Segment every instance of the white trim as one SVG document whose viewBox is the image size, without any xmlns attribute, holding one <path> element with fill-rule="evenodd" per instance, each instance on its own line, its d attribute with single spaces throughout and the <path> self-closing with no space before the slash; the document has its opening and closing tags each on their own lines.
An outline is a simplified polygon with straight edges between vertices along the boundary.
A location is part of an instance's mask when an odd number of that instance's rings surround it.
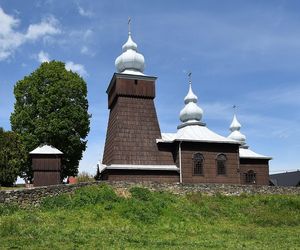
<svg viewBox="0 0 300 250">
<path fill-rule="evenodd" d="M 100 165 L 100 172 L 102 172 L 106 169 L 111 170 L 118 169 L 123 170 L 121 169 L 132 170 L 158 170 L 163 171 L 161 170 L 174 171 L 179 171 L 179 168 L 175 165 L 126 165 L 121 164 L 103 165 L 104 164 Z"/>
<path fill-rule="evenodd" d="M 181 143 L 183 142 L 179 142 L 179 164 L 180 178 L 180 183 L 182 183 L 182 166 L 181 151 Z"/>
</svg>

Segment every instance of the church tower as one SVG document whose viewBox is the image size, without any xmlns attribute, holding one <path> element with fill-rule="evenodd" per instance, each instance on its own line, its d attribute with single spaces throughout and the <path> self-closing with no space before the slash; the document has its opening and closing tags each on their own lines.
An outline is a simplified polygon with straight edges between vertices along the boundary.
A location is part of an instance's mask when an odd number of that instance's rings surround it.
<svg viewBox="0 0 300 250">
<path fill-rule="evenodd" d="M 126 171 L 133 170 L 153 170 L 160 166 L 173 165 L 174 169 L 174 162 L 170 151 L 159 150 L 155 139 L 161 139 L 161 134 L 154 103 L 155 93 L 155 85 L 156 77 L 145 75 L 144 70 L 145 61 L 143 55 L 137 52 L 137 44 L 132 40 L 130 29 L 130 20 L 129 25 L 128 39 L 122 48 L 123 52 L 115 61 L 116 70 L 110 82 L 106 92 L 108 96 L 108 107 L 110 111 L 103 157 L 102 164 L 105 169 L 110 170 L 109 175 L 114 170 L 122 170 L 122 176 Z"/>
</svg>

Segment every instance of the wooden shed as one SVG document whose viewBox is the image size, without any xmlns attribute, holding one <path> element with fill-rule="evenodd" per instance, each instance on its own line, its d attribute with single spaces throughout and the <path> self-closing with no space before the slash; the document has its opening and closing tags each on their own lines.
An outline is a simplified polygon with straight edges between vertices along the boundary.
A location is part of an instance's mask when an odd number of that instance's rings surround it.
<svg viewBox="0 0 300 250">
<path fill-rule="evenodd" d="M 63 154 L 61 151 L 50 145 L 42 145 L 30 152 L 32 160 L 33 177 L 34 175 L 33 182 L 34 186 L 41 186 L 56 185 L 61 183 L 62 158 Z"/>
</svg>

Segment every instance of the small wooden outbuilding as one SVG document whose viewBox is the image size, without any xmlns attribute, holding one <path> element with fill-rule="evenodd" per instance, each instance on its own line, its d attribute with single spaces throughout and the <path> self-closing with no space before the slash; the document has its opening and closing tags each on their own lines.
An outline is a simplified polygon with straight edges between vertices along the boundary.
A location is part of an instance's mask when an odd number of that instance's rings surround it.
<svg viewBox="0 0 300 250">
<path fill-rule="evenodd" d="M 32 160 L 33 177 L 34 175 L 33 182 L 34 186 L 44 186 L 61 184 L 62 159 L 63 154 L 61 151 L 50 145 L 42 145 L 30 152 Z"/>
</svg>

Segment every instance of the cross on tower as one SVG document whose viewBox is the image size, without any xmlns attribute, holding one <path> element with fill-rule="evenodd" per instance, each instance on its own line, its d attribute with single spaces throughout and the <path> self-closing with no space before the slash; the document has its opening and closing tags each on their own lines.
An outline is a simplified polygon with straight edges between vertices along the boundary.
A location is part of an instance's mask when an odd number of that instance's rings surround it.
<svg viewBox="0 0 300 250">
<path fill-rule="evenodd" d="M 233 106 L 234 114 L 236 114 L 237 105 L 236 107 L 235 103 Z"/>
<path fill-rule="evenodd" d="M 192 78 L 191 77 L 192 73 L 190 71 L 188 74 L 189 82 L 190 85 L 192 82 Z"/>
<path fill-rule="evenodd" d="M 128 20 L 128 33 L 131 34 L 131 17 L 129 17 Z"/>
</svg>

